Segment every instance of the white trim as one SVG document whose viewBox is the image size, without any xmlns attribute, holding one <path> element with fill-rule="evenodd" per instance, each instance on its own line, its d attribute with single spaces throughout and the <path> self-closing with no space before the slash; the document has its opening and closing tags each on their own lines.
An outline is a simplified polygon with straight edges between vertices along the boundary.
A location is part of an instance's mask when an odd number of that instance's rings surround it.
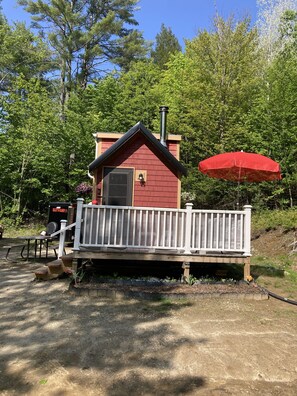
<svg viewBox="0 0 297 396">
<path fill-rule="evenodd" d="M 74 250 L 79 250 L 80 246 L 87 247 L 98 247 L 152 249 L 176 250 L 183 251 L 187 254 L 194 252 L 217 252 L 221 253 L 230 252 L 250 255 L 250 227 L 251 207 L 245 207 L 243 211 L 209 210 L 192 210 L 192 204 L 187 204 L 185 209 L 116 206 L 86 205 L 80 203 L 82 209 L 77 211 L 77 226 L 82 223 L 82 233 L 76 229 Z M 80 238 L 78 243 L 78 234 Z"/>
</svg>

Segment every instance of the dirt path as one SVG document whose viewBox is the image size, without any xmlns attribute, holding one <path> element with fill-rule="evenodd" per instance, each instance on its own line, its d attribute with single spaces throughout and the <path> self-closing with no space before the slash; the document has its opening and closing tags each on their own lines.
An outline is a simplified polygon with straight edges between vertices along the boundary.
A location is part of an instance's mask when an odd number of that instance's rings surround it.
<svg viewBox="0 0 297 396">
<path fill-rule="evenodd" d="M 0 259 L 0 395 L 105 395 L 110 396 L 127 395 L 131 396 L 146 395 L 297 395 L 297 307 L 274 300 L 258 301 L 203 299 L 197 301 L 161 302 L 134 300 L 116 301 L 71 296 L 68 292 L 68 281 L 33 282 L 32 270 L 40 264 L 10 263 Z"/>
</svg>

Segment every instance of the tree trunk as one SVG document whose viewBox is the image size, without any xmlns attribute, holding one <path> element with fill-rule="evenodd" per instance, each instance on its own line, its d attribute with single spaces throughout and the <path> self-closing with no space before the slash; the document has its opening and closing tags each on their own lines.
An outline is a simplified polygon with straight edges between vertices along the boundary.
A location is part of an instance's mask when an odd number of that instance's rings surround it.
<svg viewBox="0 0 297 396">
<path fill-rule="evenodd" d="M 293 200 L 291 187 L 289 187 L 288 191 L 289 189 L 289 193 L 290 205 L 290 208 L 293 208 Z"/>
<path fill-rule="evenodd" d="M 61 115 L 61 119 L 65 118 L 64 117 L 65 111 L 66 93 L 65 79 L 66 71 L 66 62 L 63 58 L 62 60 L 61 70 L 60 79 L 60 101 Z"/>
</svg>

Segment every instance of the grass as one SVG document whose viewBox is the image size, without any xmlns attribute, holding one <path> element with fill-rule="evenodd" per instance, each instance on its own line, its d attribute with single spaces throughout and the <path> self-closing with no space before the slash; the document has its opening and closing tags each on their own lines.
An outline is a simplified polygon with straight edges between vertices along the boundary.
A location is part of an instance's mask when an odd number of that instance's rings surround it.
<svg viewBox="0 0 297 396">
<path fill-rule="evenodd" d="M 280 255 L 279 256 L 269 257 L 258 256 L 252 257 L 251 264 L 251 272 L 253 277 L 260 286 L 264 287 L 273 292 L 287 298 L 292 299 L 297 301 L 297 272 L 294 268 L 296 269 L 297 255 L 288 256 Z"/>
<path fill-rule="evenodd" d="M 291 209 L 285 210 L 261 211 L 252 213 L 252 228 L 253 232 L 258 232 L 264 230 L 273 229 L 278 227 L 282 227 L 286 230 L 295 229 L 297 226 L 297 208 L 293 208 Z"/>
<path fill-rule="evenodd" d="M 252 256 L 251 261 L 252 266 L 251 271 L 258 284 L 284 297 L 297 300 L 297 254 L 289 254 L 289 248 L 288 253 L 276 254 L 272 252 L 271 254 L 267 253 L 264 255 Z M 296 231 L 297 227 L 297 208 L 292 208 L 284 211 L 280 210 L 255 212 L 252 216 L 252 232 L 260 234 L 267 231 L 282 229 L 285 234 L 288 231 Z"/>
<path fill-rule="evenodd" d="M 288 298 L 297 300 L 297 273 L 296 269 L 297 259 L 297 254 L 291 255 L 283 255 L 275 255 L 270 257 L 266 256 L 253 256 L 251 259 L 251 273 L 258 284 L 276 293 Z"/>
<path fill-rule="evenodd" d="M 42 224 L 29 224 L 31 225 L 27 225 L 17 226 L 19 227 L 9 225 L 7 226 L 4 225 L 4 237 L 7 238 L 16 238 L 21 236 L 34 235 L 38 235 L 47 228 Z"/>
</svg>

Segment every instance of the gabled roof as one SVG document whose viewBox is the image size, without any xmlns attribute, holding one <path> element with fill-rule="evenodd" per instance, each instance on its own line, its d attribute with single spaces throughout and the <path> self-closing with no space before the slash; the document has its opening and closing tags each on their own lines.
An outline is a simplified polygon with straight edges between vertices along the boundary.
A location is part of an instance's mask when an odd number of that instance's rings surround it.
<svg viewBox="0 0 297 396">
<path fill-rule="evenodd" d="M 160 153 L 171 165 L 175 169 L 182 174 L 186 175 L 187 171 L 185 167 L 171 154 L 167 148 L 163 146 L 147 128 L 140 122 L 139 122 L 134 126 L 120 138 L 109 148 L 104 152 L 89 165 L 89 172 L 91 172 L 96 168 L 103 164 L 107 159 L 113 155 L 120 149 L 132 138 L 138 133 L 141 133 Z"/>
</svg>

